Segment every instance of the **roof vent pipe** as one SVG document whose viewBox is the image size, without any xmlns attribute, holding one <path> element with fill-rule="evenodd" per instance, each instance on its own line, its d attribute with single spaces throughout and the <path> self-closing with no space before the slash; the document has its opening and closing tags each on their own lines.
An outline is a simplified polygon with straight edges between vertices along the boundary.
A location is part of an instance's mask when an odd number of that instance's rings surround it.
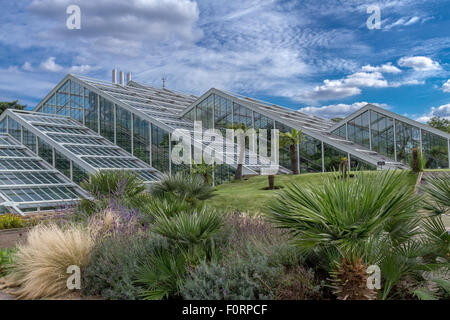
<svg viewBox="0 0 450 320">
<path fill-rule="evenodd" d="M 124 86 L 125 78 L 124 72 L 122 71 L 120 71 L 120 85 Z"/>
<path fill-rule="evenodd" d="M 117 69 L 113 69 L 112 72 L 112 82 L 113 84 L 117 84 Z"/>
<path fill-rule="evenodd" d="M 132 80 L 132 74 L 133 73 L 129 72 L 127 74 L 127 84 L 131 82 Z"/>
</svg>

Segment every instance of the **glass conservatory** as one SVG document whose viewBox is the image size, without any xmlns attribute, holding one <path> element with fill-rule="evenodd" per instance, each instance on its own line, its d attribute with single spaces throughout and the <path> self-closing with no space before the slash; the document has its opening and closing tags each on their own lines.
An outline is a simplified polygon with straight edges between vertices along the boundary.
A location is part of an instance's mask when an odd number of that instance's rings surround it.
<svg viewBox="0 0 450 320">
<path fill-rule="evenodd" d="M 343 158 L 347 158 L 350 170 L 364 169 L 371 170 L 394 168 L 407 169 L 413 148 L 419 148 L 425 157 L 427 168 L 449 168 L 449 134 L 443 132 L 372 105 L 368 105 L 338 123 L 265 102 L 212 88 L 200 97 L 181 93 L 165 88 L 155 88 L 130 80 L 126 83 L 107 82 L 69 74 L 31 111 L 6 110 L 0 117 L 0 130 L 3 134 L 0 147 L 0 174 L 11 174 L 18 171 L 32 170 L 33 179 L 28 196 L 15 196 L 27 180 L 20 174 L 1 180 L 0 208 L 13 207 L 20 211 L 47 206 L 56 200 L 49 197 L 42 199 L 31 195 L 35 189 L 56 187 L 51 191 L 68 203 L 84 192 L 77 185 L 90 174 L 102 170 L 133 170 L 148 184 L 158 180 L 164 172 L 170 174 L 183 170 L 191 170 L 192 163 L 172 164 L 171 155 L 176 141 L 172 141 L 175 130 L 184 129 L 195 148 L 205 149 L 209 142 L 197 141 L 194 132 L 194 121 L 201 122 L 203 129 L 216 129 L 224 133 L 230 126 L 238 124 L 248 128 L 272 130 L 277 129 L 281 132 L 287 132 L 293 129 L 302 130 L 303 136 L 297 148 L 298 167 L 301 173 L 333 171 L 337 169 Z M 229 181 L 235 174 L 238 145 L 234 139 L 232 155 L 225 147 L 220 151 L 225 158 L 232 158 L 231 164 L 213 164 L 213 184 Z M 249 145 L 247 140 L 243 168 L 244 175 L 256 175 L 271 162 L 266 158 L 258 156 L 256 164 L 250 161 Z M 279 153 L 280 173 L 290 173 L 292 169 L 289 148 L 281 148 Z M 269 134 L 268 141 L 268 158 L 272 153 Z M 46 189 L 40 196 L 51 193 Z"/>
</svg>

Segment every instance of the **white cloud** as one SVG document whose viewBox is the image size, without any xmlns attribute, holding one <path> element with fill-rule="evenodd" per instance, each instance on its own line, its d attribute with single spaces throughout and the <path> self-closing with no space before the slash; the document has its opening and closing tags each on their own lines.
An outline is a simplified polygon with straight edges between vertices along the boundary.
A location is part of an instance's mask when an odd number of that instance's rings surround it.
<svg viewBox="0 0 450 320">
<path fill-rule="evenodd" d="M 55 60 L 57 58 L 53 57 L 49 57 L 48 59 L 40 64 L 40 68 L 45 71 L 52 72 L 59 72 L 63 71 L 64 68 L 56 63 Z"/>
<path fill-rule="evenodd" d="M 31 63 L 27 61 L 23 64 L 22 68 L 23 70 L 28 71 L 34 71 L 34 69 L 31 64 Z"/>
<path fill-rule="evenodd" d="M 40 69 L 48 72 L 59 73 L 73 73 L 82 74 L 87 73 L 93 70 L 97 70 L 99 68 L 97 67 L 93 67 L 89 65 L 79 65 L 68 67 L 64 67 L 56 63 L 56 58 L 54 57 L 49 57 L 48 59 L 44 61 L 39 65 Z M 25 68 L 32 68 L 27 61 L 23 67 L 23 69 L 27 70 L 28 71 L 32 71 Z"/>
<path fill-rule="evenodd" d="M 429 113 L 423 115 L 415 119 L 418 121 L 421 122 L 427 122 L 433 117 L 437 116 L 443 118 L 449 119 L 450 121 L 450 104 L 446 104 L 438 107 L 432 107 Z"/>
<path fill-rule="evenodd" d="M 399 19 L 393 23 L 385 26 L 385 27 L 382 29 L 389 30 L 395 27 L 408 26 L 415 24 L 421 20 L 419 17 L 415 16 L 414 16 L 410 18 L 403 17 Z"/>
<path fill-rule="evenodd" d="M 400 69 L 395 66 L 394 67 L 390 61 L 389 63 L 381 65 L 382 66 L 376 66 L 366 65 L 362 67 L 362 71 L 371 72 L 375 72 L 390 73 L 397 74 L 402 72 Z"/>
<path fill-rule="evenodd" d="M 450 78 L 448 81 L 443 84 L 442 89 L 444 92 L 450 92 Z"/>
<path fill-rule="evenodd" d="M 307 91 L 300 95 L 301 99 L 313 101 L 326 100 L 338 99 L 356 95 L 362 92 L 361 88 L 365 87 L 380 88 L 384 88 L 389 86 L 388 82 L 380 72 L 357 72 L 346 77 L 346 78 L 335 80 L 331 80 L 327 79 L 323 81 L 323 85 L 314 87 L 312 91 Z"/>
<path fill-rule="evenodd" d="M 356 102 L 352 104 L 338 104 L 316 107 L 311 106 L 302 108 L 298 110 L 298 111 L 312 115 L 328 118 L 330 119 L 340 117 L 344 118 L 349 115 L 365 106 L 370 103 L 362 101 L 364 102 Z M 386 104 L 374 104 L 386 109 L 390 107 Z"/>
<path fill-rule="evenodd" d="M 440 64 L 436 61 L 424 56 L 415 56 L 413 57 L 403 57 L 399 59 L 398 64 L 399 66 L 412 68 L 416 71 L 432 71 L 439 70 L 441 69 Z"/>
</svg>

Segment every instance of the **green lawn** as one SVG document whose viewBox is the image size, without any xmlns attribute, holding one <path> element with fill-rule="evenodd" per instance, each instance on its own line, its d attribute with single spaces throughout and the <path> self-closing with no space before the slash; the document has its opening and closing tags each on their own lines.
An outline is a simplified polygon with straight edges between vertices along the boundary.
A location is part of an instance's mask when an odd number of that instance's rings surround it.
<svg viewBox="0 0 450 320">
<path fill-rule="evenodd" d="M 216 187 L 213 197 L 206 201 L 210 206 L 222 211 L 222 210 L 232 212 L 238 210 L 242 212 L 248 212 L 251 214 L 262 212 L 267 204 L 274 199 L 275 195 L 282 190 L 262 190 L 268 186 L 268 181 L 267 176 L 256 176 L 243 181 L 224 184 Z M 305 185 L 309 183 L 319 184 L 322 180 L 323 176 L 330 173 L 315 173 L 311 174 L 291 175 L 280 175 L 275 177 L 275 186 L 285 186 L 290 183 L 294 182 L 300 185 Z M 413 188 L 417 178 L 417 174 L 408 174 L 405 182 Z"/>
</svg>

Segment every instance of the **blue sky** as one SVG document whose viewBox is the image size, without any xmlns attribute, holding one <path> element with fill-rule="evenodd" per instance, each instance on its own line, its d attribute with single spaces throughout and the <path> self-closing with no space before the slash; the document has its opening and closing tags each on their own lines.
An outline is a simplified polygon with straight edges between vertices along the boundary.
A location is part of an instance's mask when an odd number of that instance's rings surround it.
<svg viewBox="0 0 450 320">
<path fill-rule="evenodd" d="M 109 81 L 112 68 L 133 72 L 133 79 L 161 87 L 161 78 L 166 77 L 168 88 L 199 95 L 214 87 L 261 99 L 324 117 L 345 116 L 369 102 L 418 120 L 425 121 L 434 115 L 450 117 L 450 2 L 431 0 L 395 0 L 385 1 L 333 0 L 329 1 L 219 0 L 22 0 L 0 2 L 0 100 L 16 100 L 34 107 L 67 73 L 81 74 Z M 70 30 L 66 28 L 67 6 L 77 4 L 81 10 L 81 30 Z M 380 29 L 369 29 L 366 22 L 371 15 L 366 8 L 374 5 L 380 9 Z"/>
</svg>

